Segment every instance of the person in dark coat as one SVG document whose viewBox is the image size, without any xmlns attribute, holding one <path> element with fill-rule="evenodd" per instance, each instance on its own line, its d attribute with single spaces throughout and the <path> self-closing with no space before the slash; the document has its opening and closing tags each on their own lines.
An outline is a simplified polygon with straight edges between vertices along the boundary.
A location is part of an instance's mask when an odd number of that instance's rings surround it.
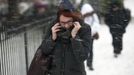
<svg viewBox="0 0 134 75">
<path fill-rule="evenodd" d="M 110 33 L 112 34 L 112 38 L 113 40 L 112 44 L 114 48 L 114 56 L 116 57 L 120 54 L 121 54 L 123 47 L 123 35 L 126 31 L 126 28 L 131 18 L 130 14 L 130 10 L 123 7 L 124 6 L 118 3 L 111 3 L 109 12 L 105 15 L 105 22 L 108 26 L 110 29 Z"/>
<path fill-rule="evenodd" d="M 52 66 L 50 70 L 50 75 L 86 75 L 84 63 L 85 59 L 87 59 L 88 55 L 88 51 L 90 50 L 89 44 L 90 46 L 91 40 L 91 31 L 90 26 L 87 25 L 82 22 L 81 16 L 80 12 L 77 11 L 73 8 L 71 3 L 67 0 L 63 0 L 60 5 L 60 7 L 57 15 L 57 19 L 55 23 L 56 24 L 51 25 L 46 29 L 49 29 L 45 32 L 47 32 L 43 41 L 39 48 L 40 49 L 42 50 L 44 54 L 49 55 L 50 53 L 53 55 Z"/>
</svg>

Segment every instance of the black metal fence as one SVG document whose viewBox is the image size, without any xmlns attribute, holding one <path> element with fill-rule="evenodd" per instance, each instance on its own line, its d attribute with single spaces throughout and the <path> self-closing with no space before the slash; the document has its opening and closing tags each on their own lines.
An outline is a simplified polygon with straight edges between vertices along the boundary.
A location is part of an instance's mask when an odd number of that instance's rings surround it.
<svg viewBox="0 0 134 75">
<path fill-rule="evenodd" d="M 26 75 L 26 73 L 33 57 L 36 50 L 41 43 L 43 35 L 45 34 L 43 34 L 45 27 L 46 26 L 50 24 L 48 23 L 51 23 L 55 17 L 56 16 L 52 15 L 50 16 L 40 20 L 35 20 L 32 22 L 26 23 L 28 24 L 21 25 L 17 27 L 11 28 L 11 29 L 6 26 L 8 25 L 3 25 L 0 31 L 0 75 Z"/>
</svg>

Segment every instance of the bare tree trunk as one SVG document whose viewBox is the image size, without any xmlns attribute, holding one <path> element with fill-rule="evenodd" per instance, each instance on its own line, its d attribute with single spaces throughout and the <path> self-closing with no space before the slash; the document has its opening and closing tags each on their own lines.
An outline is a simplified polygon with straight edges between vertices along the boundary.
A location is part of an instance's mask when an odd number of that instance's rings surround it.
<svg viewBox="0 0 134 75">
<path fill-rule="evenodd" d="M 101 10 L 100 6 L 101 2 L 100 4 L 101 0 L 88 0 L 88 3 L 90 3 L 99 16 L 100 8 Z"/>
<path fill-rule="evenodd" d="M 18 14 L 17 2 L 18 4 L 17 0 L 8 0 L 8 20 L 10 20 L 15 19 Z"/>
</svg>

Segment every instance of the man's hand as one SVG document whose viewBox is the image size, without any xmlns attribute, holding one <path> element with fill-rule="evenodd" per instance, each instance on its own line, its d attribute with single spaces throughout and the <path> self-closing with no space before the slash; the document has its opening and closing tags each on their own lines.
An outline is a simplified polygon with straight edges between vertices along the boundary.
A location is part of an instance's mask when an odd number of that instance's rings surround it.
<svg viewBox="0 0 134 75">
<path fill-rule="evenodd" d="M 93 39 L 99 40 L 97 39 L 99 39 L 99 35 L 100 34 L 96 33 L 93 35 Z"/>
<path fill-rule="evenodd" d="M 74 37 L 75 39 L 75 37 L 77 33 L 81 27 L 81 26 L 79 22 L 74 22 L 74 29 L 73 27 L 71 34 L 73 39 Z"/>
<path fill-rule="evenodd" d="M 61 25 L 60 27 L 59 23 L 57 23 L 51 28 L 52 32 L 52 39 L 54 42 L 57 38 L 57 32 L 60 31 Z"/>
</svg>

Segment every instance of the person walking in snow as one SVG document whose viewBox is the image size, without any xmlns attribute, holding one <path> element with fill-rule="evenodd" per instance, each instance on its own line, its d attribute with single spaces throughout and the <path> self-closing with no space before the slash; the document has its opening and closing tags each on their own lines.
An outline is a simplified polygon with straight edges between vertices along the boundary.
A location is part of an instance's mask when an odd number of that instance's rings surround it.
<svg viewBox="0 0 134 75">
<path fill-rule="evenodd" d="M 108 26 L 110 30 L 110 32 L 112 36 L 112 41 L 113 39 L 112 44 L 114 49 L 113 53 L 114 51 L 114 56 L 117 57 L 119 56 L 117 55 L 120 55 L 122 51 L 123 47 L 123 35 L 126 31 L 126 28 L 129 23 L 130 19 L 131 19 L 130 10 L 125 8 L 124 7 L 124 6 L 117 2 L 112 3 L 110 4 L 110 8 L 106 15 L 105 16 L 105 22 Z"/>
<path fill-rule="evenodd" d="M 92 37 L 91 35 L 92 40 L 91 49 L 89 52 L 88 58 L 87 61 L 87 66 L 88 66 L 90 70 L 94 70 L 93 65 L 93 45 L 94 39 L 98 39 L 99 37 L 98 31 L 100 26 L 99 19 L 92 6 L 91 5 L 86 3 L 86 4 L 83 5 L 81 9 L 81 12 L 84 18 L 84 22 L 90 26 L 91 27 L 91 31 Z"/>
</svg>

